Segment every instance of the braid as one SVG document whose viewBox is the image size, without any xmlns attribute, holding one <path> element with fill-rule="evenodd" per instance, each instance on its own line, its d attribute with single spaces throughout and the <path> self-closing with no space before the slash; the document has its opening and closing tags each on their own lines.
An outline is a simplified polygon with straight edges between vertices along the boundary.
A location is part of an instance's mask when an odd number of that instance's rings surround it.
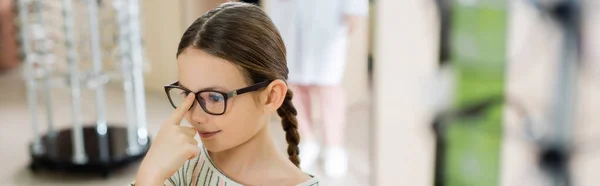
<svg viewBox="0 0 600 186">
<path fill-rule="evenodd" d="M 293 95 L 292 91 L 288 89 L 285 99 L 281 107 L 277 110 L 278 114 L 282 119 L 282 124 L 283 128 L 286 133 L 286 140 L 288 144 L 287 152 L 289 156 L 290 161 L 298 167 L 300 163 L 299 154 L 299 149 L 298 145 L 300 141 L 300 136 L 297 129 L 298 127 L 297 118 L 296 120 L 297 111 L 292 102 Z"/>
</svg>

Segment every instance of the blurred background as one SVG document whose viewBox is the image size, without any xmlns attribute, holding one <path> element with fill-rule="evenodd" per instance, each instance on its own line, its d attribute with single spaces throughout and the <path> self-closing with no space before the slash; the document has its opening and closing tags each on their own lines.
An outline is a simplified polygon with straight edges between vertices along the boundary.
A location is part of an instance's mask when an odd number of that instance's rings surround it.
<svg viewBox="0 0 600 186">
<path fill-rule="evenodd" d="M 329 177 L 324 170 L 326 162 L 321 161 L 308 171 L 322 178 L 324 185 L 495 186 L 574 185 L 593 186 L 599 182 L 596 167 L 600 167 L 598 112 L 600 108 L 600 54 L 600 0 L 369 0 L 367 16 L 360 17 L 348 37 L 347 54 L 342 86 L 346 93 L 346 124 L 343 145 L 348 155 L 348 168 L 342 177 Z M 198 17 L 226 0 L 137 1 L 131 0 L 74 0 L 70 1 L 0 0 L 0 165 L 0 185 L 126 185 L 135 178 L 139 161 L 159 126 L 173 112 L 162 87 L 177 79 L 175 52 L 182 33 Z M 79 161 L 76 150 L 96 147 L 100 149 L 87 154 L 89 158 L 106 158 L 103 148 L 120 155 L 109 164 L 99 163 L 77 172 L 44 170 L 41 165 L 47 162 L 32 155 L 38 153 L 74 155 L 73 159 L 61 159 L 66 163 Z M 272 128 L 283 153 L 286 143 L 278 118 L 274 116 Z M 48 150 L 48 138 L 55 135 L 64 136 L 59 142 L 67 144 L 68 149 Z M 276 0 L 250 1 L 266 9 L 278 9 Z M 313 117 L 318 126 L 325 118 L 316 106 Z M 79 144 L 76 139 L 98 136 Z M 78 126 L 86 127 L 81 133 L 71 131 Z M 107 131 L 117 137 L 101 138 Z"/>
</svg>

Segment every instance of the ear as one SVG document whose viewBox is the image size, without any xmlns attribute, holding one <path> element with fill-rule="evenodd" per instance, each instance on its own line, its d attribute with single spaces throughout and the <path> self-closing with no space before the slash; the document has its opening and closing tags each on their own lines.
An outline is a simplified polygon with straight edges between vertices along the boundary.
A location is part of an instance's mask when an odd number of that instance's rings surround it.
<svg viewBox="0 0 600 186">
<path fill-rule="evenodd" d="M 287 93 L 288 88 L 287 84 L 283 81 L 279 79 L 272 81 L 267 87 L 264 92 L 262 97 L 264 98 L 262 102 L 261 103 L 266 107 L 264 108 L 270 112 L 275 111 L 282 105 L 284 100 Z"/>
</svg>

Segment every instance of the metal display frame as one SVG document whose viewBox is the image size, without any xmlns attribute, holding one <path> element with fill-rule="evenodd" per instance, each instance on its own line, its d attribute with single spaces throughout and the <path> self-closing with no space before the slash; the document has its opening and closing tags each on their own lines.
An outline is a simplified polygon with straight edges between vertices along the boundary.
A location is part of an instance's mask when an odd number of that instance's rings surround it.
<svg viewBox="0 0 600 186">
<path fill-rule="evenodd" d="M 39 0 L 18 0 L 17 8 L 20 28 L 20 42 L 24 64 L 23 78 L 27 86 L 27 99 L 31 117 L 33 140 L 30 146 L 31 163 L 29 168 L 35 172 L 42 169 L 71 172 L 95 172 L 107 177 L 113 170 L 141 159 L 147 153 L 151 142 L 147 131 L 143 71 L 143 51 L 140 22 L 140 0 L 113 0 L 114 4 L 105 3 L 100 6 L 97 0 L 84 0 L 88 21 L 84 23 L 75 19 L 74 1 L 70 0 L 61 0 L 63 28 L 64 45 L 54 45 L 46 30 L 49 25 L 44 18 L 44 3 L 50 2 Z M 118 26 L 118 36 L 115 38 L 118 52 L 117 57 L 120 72 L 118 72 L 123 83 L 127 123 L 123 124 L 109 123 L 106 111 L 106 99 L 105 86 L 110 80 L 109 72 L 104 69 L 105 57 L 101 41 L 101 25 L 99 20 L 100 8 L 113 8 L 117 13 L 116 22 Z M 71 96 L 70 100 L 72 127 L 58 130 L 54 126 L 53 105 L 51 91 L 54 86 L 53 79 L 65 75 Z M 83 119 L 85 113 L 82 109 L 82 93 L 86 88 L 95 92 L 95 123 L 86 126 Z M 47 133 L 42 135 L 38 98 L 42 91 L 47 118 Z M 79 53 L 84 44 L 89 46 L 91 70 L 82 70 L 80 64 L 89 62 L 81 59 Z M 66 53 L 65 61 L 58 60 L 51 51 L 54 46 L 65 47 Z M 87 24 L 87 31 L 82 31 L 90 37 L 84 43 L 80 42 L 76 26 Z M 68 72 L 61 74 L 52 68 L 53 64 L 62 62 L 68 64 Z"/>
</svg>

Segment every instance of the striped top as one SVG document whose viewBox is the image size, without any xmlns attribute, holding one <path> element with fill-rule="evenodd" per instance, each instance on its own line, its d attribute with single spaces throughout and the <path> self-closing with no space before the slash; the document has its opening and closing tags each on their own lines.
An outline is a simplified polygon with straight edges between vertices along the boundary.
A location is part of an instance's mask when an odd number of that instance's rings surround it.
<svg viewBox="0 0 600 186">
<path fill-rule="evenodd" d="M 174 175 L 164 182 L 164 186 L 243 186 L 243 185 L 233 180 L 227 176 L 219 169 L 215 165 L 207 154 L 208 154 L 205 148 L 201 146 L 202 150 L 199 156 L 191 160 L 186 161 L 184 164 Z M 319 181 L 316 177 L 311 175 L 312 178 L 296 186 L 319 186 Z M 135 186 L 135 182 L 129 185 L 131 186 Z"/>
</svg>

